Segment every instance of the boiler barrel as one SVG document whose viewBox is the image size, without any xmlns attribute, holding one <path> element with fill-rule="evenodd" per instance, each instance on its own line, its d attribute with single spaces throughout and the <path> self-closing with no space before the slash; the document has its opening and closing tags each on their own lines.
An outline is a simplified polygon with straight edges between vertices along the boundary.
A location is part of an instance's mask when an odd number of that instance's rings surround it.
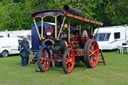
<svg viewBox="0 0 128 85">
<path fill-rule="evenodd" d="M 53 45 L 51 48 L 54 52 L 63 52 L 66 48 L 66 44 L 64 40 L 59 40 L 55 41 L 54 47 Z"/>
</svg>

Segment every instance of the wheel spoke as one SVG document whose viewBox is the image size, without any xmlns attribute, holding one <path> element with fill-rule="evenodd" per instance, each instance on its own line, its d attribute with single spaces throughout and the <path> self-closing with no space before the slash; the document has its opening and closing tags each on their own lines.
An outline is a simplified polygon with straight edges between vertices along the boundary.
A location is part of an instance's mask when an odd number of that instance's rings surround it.
<svg viewBox="0 0 128 85">
<path fill-rule="evenodd" d="M 90 48 L 89 53 L 92 53 L 92 49 L 91 50 Z"/>
<path fill-rule="evenodd" d="M 68 59 L 66 59 L 66 63 L 64 64 L 67 64 L 71 61 Z"/>
<path fill-rule="evenodd" d="M 42 68 L 46 68 L 45 67 L 46 62 L 43 62 L 42 67 Z"/>
<path fill-rule="evenodd" d="M 68 69 L 70 69 L 70 63 L 68 63 Z"/>
<path fill-rule="evenodd" d="M 43 57 L 40 57 L 40 63 L 41 65 L 43 61 Z"/>
<path fill-rule="evenodd" d="M 93 63 L 93 59 L 91 58 L 89 59 L 91 64 Z"/>
<path fill-rule="evenodd" d="M 40 60 L 40 64 L 42 64 L 42 62 L 44 61 Z"/>
<path fill-rule="evenodd" d="M 96 50 L 98 49 L 94 50 L 94 53 L 97 53 L 98 50 Z"/>
<path fill-rule="evenodd" d="M 95 55 L 96 52 L 97 54 L 97 50 L 92 51 L 90 50 L 89 56 Z"/>
<path fill-rule="evenodd" d="M 89 57 L 92 57 L 93 54 L 91 54 L 93 53 L 89 54 Z"/>
<path fill-rule="evenodd" d="M 97 61 L 97 57 L 92 58 L 96 61 Z"/>
</svg>

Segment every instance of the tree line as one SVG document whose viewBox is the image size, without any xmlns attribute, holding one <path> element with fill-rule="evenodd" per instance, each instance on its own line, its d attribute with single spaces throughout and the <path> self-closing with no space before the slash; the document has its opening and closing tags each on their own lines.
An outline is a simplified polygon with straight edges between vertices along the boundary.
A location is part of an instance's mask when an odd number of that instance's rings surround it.
<svg viewBox="0 0 128 85">
<path fill-rule="evenodd" d="M 33 24 L 32 20 L 30 17 L 31 13 L 42 10 L 49 9 L 63 8 L 64 5 L 69 5 L 78 9 L 82 11 L 82 16 L 87 18 L 96 20 L 100 21 L 104 23 L 104 26 L 110 26 L 121 25 L 128 24 L 128 0 L 0 0 L 0 30 L 16 30 L 27 29 L 31 29 L 31 25 Z M 87 27 L 96 27 L 95 25 L 91 25 L 87 23 Z M 73 23 L 77 23 L 78 22 L 74 20 Z M 85 25 L 85 23 L 81 23 L 84 25 Z"/>
</svg>

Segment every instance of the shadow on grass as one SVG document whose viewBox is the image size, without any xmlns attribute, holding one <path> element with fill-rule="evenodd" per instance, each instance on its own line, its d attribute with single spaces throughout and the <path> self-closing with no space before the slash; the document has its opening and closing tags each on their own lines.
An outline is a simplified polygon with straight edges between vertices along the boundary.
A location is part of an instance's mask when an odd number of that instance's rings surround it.
<svg viewBox="0 0 128 85">
<path fill-rule="evenodd" d="M 62 66 L 57 66 L 54 68 L 55 67 L 50 67 L 49 71 L 50 69 L 54 72 L 56 72 L 60 74 L 65 74 L 64 69 L 63 71 L 63 66 L 61 65 Z M 88 69 L 84 63 L 80 63 L 80 64 L 75 65 L 73 69 L 74 70 L 79 69 L 79 72 L 84 71 L 87 69 Z"/>
<path fill-rule="evenodd" d="M 20 56 L 19 54 L 14 54 L 12 55 L 7 56 L 9 57 L 4 57 L 0 56 L 0 58 L 8 58 Z"/>
<path fill-rule="evenodd" d="M 119 50 L 117 49 L 113 50 L 101 50 L 104 52 L 114 52 Z"/>
</svg>

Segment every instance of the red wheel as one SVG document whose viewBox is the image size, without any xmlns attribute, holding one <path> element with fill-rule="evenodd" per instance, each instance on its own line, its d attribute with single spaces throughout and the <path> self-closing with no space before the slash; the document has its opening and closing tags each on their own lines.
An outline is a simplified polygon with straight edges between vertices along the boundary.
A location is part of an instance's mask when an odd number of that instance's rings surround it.
<svg viewBox="0 0 128 85">
<path fill-rule="evenodd" d="M 99 48 L 97 42 L 95 40 L 91 40 L 91 39 L 87 41 L 84 47 L 85 54 L 84 55 L 85 65 L 86 63 L 87 67 L 92 68 L 97 66 L 99 59 Z"/>
<path fill-rule="evenodd" d="M 75 56 L 73 50 L 70 48 L 68 48 L 65 52 L 63 58 L 63 67 L 64 71 L 66 74 L 72 72 L 75 62 Z"/>
<path fill-rule="evenodd" d="M 48 49 L 44 48 L 40 50 L 38 58 L 38 66 L 41 72 L 44 72 L 48 70 L 50 66 L 51 62 L 50 61 L 51 57 L 50 52 Z"/>
</svg>

